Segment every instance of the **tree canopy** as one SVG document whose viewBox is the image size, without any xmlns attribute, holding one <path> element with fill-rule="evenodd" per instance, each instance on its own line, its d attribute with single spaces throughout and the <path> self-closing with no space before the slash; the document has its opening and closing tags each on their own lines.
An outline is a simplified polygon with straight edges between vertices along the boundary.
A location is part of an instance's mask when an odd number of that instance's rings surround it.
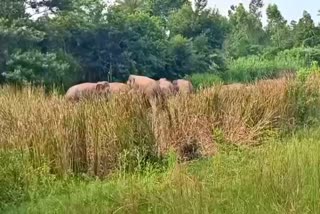
<svg viewBox="0 0 320 214">
<path fill-rule="evenodd" d="M 228 17 L 222 16 L 217 9 L 211 9 L 207 7 L 207 0 L 197 0 L 192 4 L 187 0 L 118 0 L 113 4 L 108 4 L 103 0 L 80 0 L 76 1 L 68 0 L 1 0 L 0 8 L 0 83 L 6 83 L 25 84 L 30 83 L 38 85 L 43 84 L 47 86 L 58 85 L 66 87 L 80 82 L 104 80 L 117 81 L 124 81 L 130 73 L 145 75 L 155 78 L 165 77 L 169 79 L 183 78 L 194 73 L 225 73 L 227 60 L 254 55 L 262 55 L 270 50 L 274 53 L 297 47 L 319 47 L 320 41 L 320 26 L 313 21 L 311 15 L 305 10 L 299 20 L 288 22 L 282 15 L 276 4 L 267 5 L 267 26 L 262 26 L 262 8 L 265 3 L 261 0 L 251 0 L 248 10 L 243 4 L 231 5 Z M 38 18 L 34 18 L 36 13 Z"/>
</svg>

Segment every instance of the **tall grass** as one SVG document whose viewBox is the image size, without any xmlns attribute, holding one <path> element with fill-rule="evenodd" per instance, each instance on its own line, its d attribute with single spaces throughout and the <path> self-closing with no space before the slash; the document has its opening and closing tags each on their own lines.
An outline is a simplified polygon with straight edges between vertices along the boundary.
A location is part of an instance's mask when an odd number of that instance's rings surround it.
<svg viewBox="0 0 320 214">
<path fill-rule="evenodd" d="M 151 160 L 164 156 L 172 149 L 179 153 L 182 159 L 192 159 L 199 156 L 213 155 L 216 151 L 216 142 L 221 138 L 228 143 L 253 145 L 258 144 L 273 131 L 279 129 L 294 117 L 290 98 L 287 93 L 290 86 L 287 80 L 283 79 L 278 81 L 262 82 L 246 87 L 237 88 L 218 86 L 200 91 L 194 95 L 172 97 L 167 102 L 166 112 L 160 108 L 155 112 L 143 105 L 142 101 L 137 97 L 126 96 L 116 97 L 110 101 L 102 100 L 93 100 L 75 104 L 66 101 L 62 98 L 55 95 L 46 96 L 41 89 L 26 88 L 19 92 L 15 92 L 10 88 L 2 89 L 0 95 L 0 140 L 2 149 L 17 149 L 29 155 L 34 165 L 41 165 L 44 158 L 49 162 L 51 171 L 62 176 L 71 173 L 86 173 L 92 175 L 104 176 L 124 162 L 129 162 L 128 169 L 135 167 L 147 159 Z"/>
<path fill-rule="evenodd" d="M 242 82 L 247 83 L 252 82 L 257 80 L 275 78 L 280 76 L 284 73 L 291 72 L 297 72 L 303 70 L 308 70 L 313 67 L 314 63 L 319 64 L 320 62 L 320 53 L 319 49 L 315 48 L 294 48 L 289 50 L 285 50 L 280 52 L 267 51 L 261 56 L 255 56 L 245 57 L 234 60 L 230 60 L 228 63 L 228 68 L 226 72 L 222 75 L 222 79 L 226 82 Z"/>
<path fill-rule="evenodd" d="M 317 213 L 320 208 L 319 196 L 320 192 L 320 172 L 319 168 L 320 162 L 319 154 L 320 150 L 319 137 L 319 129 L 311 131 L 306 130 L 282 141 L 274 141 L 255 149 L 240 148 L 226 152 L 221 152 L 213 158 L 192 163 L 188 165 L 179 165 L 173 158 L 170 167 L 165 172 L 152 168 L 147 169 L 142 173 L 136 173 L 129 175 L 117 174 L 107 181 L 77 182 L 71 182 L 65 187 L 65 191 L 55 193 L 23 205 L 18 208 L 12 209 L 12 213 L 22 213 L 26 210 L 30 213 L 200 213 L 305 213 Z M 58 187 L 52 186 L 52 190 Z"/>
<path fill-rule="evenodd" d="M 292 57 L 282 54 L 281 54 L 271 59 L 264 58 L 259 56 L 253 56 L 244 58 L 240 58 L 236 60 L 231 60 L 228 64 L 228 69 L 223 76 L 223 79 L 227 82 L 241 82 L 248 83 L 253 82 L 257 80 L 275 78 L 282 74 L 280 73 L 287 72 L 295 72 L 302 68 L 306 66 L 303 58 L 296 57 Z"/>
<path fill-rule="evenodd" d="M 121 212 L 142 212 L 149 208 L 155 212 L 181 212 L 186 207 L 195 212 L 199 209 L 204 212 L 242 211 L 248 209 L 264 212 L 268 209 L 279 209 L 284 205 L 289 206 L 287 199 L 301 200 L 301 192 L 289 196 L 285 189 L 286 185 L 282 177 L 295 175 L 300 168 L 294 168 L 285 175 L 281 174 L 283 167 L 295 167 L 285 153 L 278 166 L 257 165 L 256 161 L 263 161 L 273 157 L 260 153 L 242 153 L 234 157 L 221 156 L 226 149 L 256 146 L 292 129 L 320 118 L 318 107 L 320 103 L 319 77 L 315 74 L 300 82 L 285 78 L 274 80 L 264 80 L 251 84 L 216 85 L 188 96 L 177 96 L 169 98 L 163 106 L 156 109 L 148 108 L 140 97 L 125 95 L 108 100 L 96 99 L 75 103 L 69 102 L 54 94 L 48 95 L 40 88 L 25 87 L 21 91 L 7 86 L 0 90 L 0 164 L 1 168 L 0 179 L 0 208 L 18 204 L 24 201 L 29 201 L 43 203 L 53 207 L 58 206 L 50 196 L 46 201 L 38 201 L 42 197 L 52 194 L 59 198 L 61 194 L 63 204 L 60 211 L 71 212 L 73 205 L 65 204 L 65 191 L 69 191 L 79 209 L 84 211 L 88 209 L 79 205 L 79 200 L 89 200 L 85 194 L 91 195 L 98 206 L 92 210 L 104 209 Z M 160 172 L 154 170 L 155 165 L 165 162 L 173 150 L 178 156 L 179 161 L 217 155 L 213 163 L 214 171 L 203 173 L 213 180 L 217 179 L 218 184 L 211 185 L 212 180 L 205 178 L 197 178 L 182 169 L 169 170 L 169 174 Z M 127 172 L 142 171 L 147 172 L 151 165 L 150 175 L 145 175 L 141 178 L 139 173 L 133 175 L 120 173 L 120 178 L 111 177 L 111 183 L 94 183 L 92 187 L 84 183 L 65 183 L 62 178 L 71 179 L 75 176 L 106 178 L 116 171 Z M 247 200 L 254 200 L 253 196 L 260 197 L 261 206 L 253 206 Z M 109 191 L 112 195 L 106 206 L 102 203 Z M 262 155 L 263 159 L 254 159 L 254 163 L 249 162 L 252 155 Z M 291 188 L 299 187 L 305 183 L 297 183 L 292 182 Z M 264 178 L 269 175 L 269 179 L 278 179 L 270 183 Z M 256 173 L 262 173 L 259 177 L 249 180 Z M 35 209 L 43 209 L 42 204 L 36 204 Z M 275 207 L 269 207 L 266 202 L 275 203 Z M 267 191 L 265 196 L 255 190 Z M 301 182 L 312 182 L 303 177 Z M 198 200 L 193 206 L 189 200 Z M 277 156 L 278 148 L 272 153 Z M 301 207 L 308 207 L 307 201 Z M 270 200 L 271 196 L 280 201 Z M 242 155 L 246 155 L 247 159 L 241 159 Z M 202 176 L 202 168 L 197 175 Z M 235 197 L 234 202 L 227 201 Z M 184 205 L 178 208 L 175 204 Z M 228 163 L 236 165 L 232 168 Z M 265 182 L 261 187 L 259 182 Z M 220 186 L 225 182 L 226 187 Z M 230 167 L 229 171 L 223 167 Z"/>
</svg>

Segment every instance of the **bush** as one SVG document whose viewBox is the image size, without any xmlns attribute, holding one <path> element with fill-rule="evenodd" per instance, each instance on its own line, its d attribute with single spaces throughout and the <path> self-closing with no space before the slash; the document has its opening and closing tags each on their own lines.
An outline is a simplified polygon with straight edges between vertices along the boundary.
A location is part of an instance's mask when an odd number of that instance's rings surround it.
<svg viewBox="0 0 320 214">
<path fill-rule="evenodd" d="M 292 48 L 294 49 L 285 50 L 281 52 L 278 53 L 276 59 L 286 60 L 287 61 L 291 61 L 292 64 L 296 64 L 297 63 L 304 67 L 308 67 L 312 66 L 313 63 L 316 62 L 320 63 L 320 49 L 318 48 Z"/>
<path fill-rule="evenodd" d="M 319 64 L 317 61 L 313 61 L 312 65 L 310 67 L 302 68 L 297 72 L 297 76 L 299 80 L 304 82 L 305 81 L 311 76 L 318 73 L 318 74 L 320 73 L 320 69 Z"/>
<path fill-rule="evenodd" d="M 195 88 L 199 89 L 202 88 L 206 88 L 214 85 L 215 84 L 219 84 L 223 82 L 223 81 L 218 75 L 211 73 L 193 73 L 189 78 Z"/>
<path fill-rule="evenodd" d="M 0 154 L 0 211 L 6 205 L 10 205 L 17 204 L 23 201 L 27 200 L 28 196 L 27 187 L 27 179 L 26 181 L 27 173 L 27 166 L 23 163 L 25 163 L 25 158 L 21 153 L 15 152 L 7 152 L 1 151 Z"/>
<path fill-rule="evenodd" d="M 292 96 L 295 100 L 292 102 L 296 104 L 295 107 L 296 117 L 299 124 L 303 126 L 308 125 L 312 125 L 318 123 L 320 120 L 320 114 L 318 108 L 320 104 L 320 93 L 319 95 L 320 87 L 320 68 L 315 60 L 310 68 L 304 68 L 300 69 L 297 73 L 297 80 L 294 86 L 291 91 Z"/>
<path fill-rule="evenodd" d="M 49 173 L 49 169 L 43 158 L 36 168 L 32 166 L 37 164 L 30 162 L 30 157 L 27 152 L 22 152 L 21 150 L 11 149 L 9 150 L 1 150 L 0 153 L 0 211 L 5 209 L 8 207 L 20 204 L 21 202 L 28 201 L 32 199 L 40 198 L 44 195 L 48 195 L 49 189 L 46 188 L 51 185 L 55 180 L 55 176 Z"/>
<path fill-rule="evenodd" d="M 304 61 L 291 56 L 285 55 L 280 54 L 273 59 L 267 59 L 262 57 L 256 56 L 252 56 L 229 61 L 228 65 L 228 70 L 223 74 L 223 79 L 228 82 L 250 82 L 261 79 L 265 79 L 274 78 L 278 76 L 281 72 L 286 71 L 294 72 L 298 70 L 302 67 L 304 67 Z"/>
<path fill-rule="evenodd" d="M 48 53 L 44 54 L 38 51 L 32 51 L 24 52 L 18 51 L 10 56 L 10 60 L 7 62 L 8 70 L 2 74 L 7 82 L 20 85 L 23 85 L 31 83 L 34 85 L 43 85 L 50 88 L 54 85 L 59 87 L 64 86 L 69 87 L 80 79 L 81 74 L 76 72 L 80 72 L 80 68 L 73 58 L 71 56 L 64 53 Z"/>
</svg>

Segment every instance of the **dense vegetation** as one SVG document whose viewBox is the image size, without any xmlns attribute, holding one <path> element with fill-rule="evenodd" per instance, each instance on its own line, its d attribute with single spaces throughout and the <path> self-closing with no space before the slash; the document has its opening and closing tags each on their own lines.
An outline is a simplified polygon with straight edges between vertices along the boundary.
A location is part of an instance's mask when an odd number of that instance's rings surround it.
<svg viewBox="0 0 320 214">
<path fill-rule="evenodd" d="M 320 193 L 319 184 L 319 128 L 312 130 L 310 126 L 318 126 L 320 118 L 320 78 L 317 69 L 307 71 L 303 78 L 295 79 L 262 80 L 255 84 L 218 86 L 202 90 L 193 95 L 172 97 L 168 100 L 167 109 L 158 109 L 154 114 L 137 96 L 119 96 L 108 102 L 104 100 L 89 100 L 75 105 L 54 94 L 48 95 L 41 89 L 26 87 L 20 92 L 10 86 L 0 90 L 0 209 L 2 213 L 147 213 L 174 213 L 240 213 L 255 212 L 264 213 L 285 213 L 294 210 L 298 213 L 318 210 L 320 206 L 318 199 Z M 185 162 L 199 159 L 195 162 Z"/>
<path fill-rule="evenodd" d="M 215 9 L 207 9 L 207 0 L 196 0 L 193 5 L 187 0 L 116 0 L 114 5 L 101 0 L 0 0 L 0 136 L 0 213 L 231 213 L 316 213 L 320 207 L 319 167 L 320 81 L 320 25 L 315 24 L 308 12 L 303 12 L 301 19 L 288 23 L 275 4 L 267 6 L 267 26 L 262 25 L 261 17 L 263 0 L 251 0 L 248 10 L 241 4 L 231 6 L 228 17 L 224 17 Z M 75 104 L 66 101 L 61 95 L 64 89 L 80 82 L 105 80 L 114 81 L 125 81 L 130 73 L 145 75 L 157 79 L 161 77 L 190 79 L 198 90 L 195 94 L 171 96 L 163 105 L 155 109 L 148 108 L 140 97 L 133 94 L 117 96 L 110 100 L 99 99 L 89 100 Z M 219 83 L 232 83 L 225 86 Z"/>
<path fill-rule="evenodd" d="M 207 0 L 196 0 L 193 5 L 187 0 L 118 0 L 113 4 L 108 4 L 102 0 L 15 0 L 17 1 L 5 0 L 0 2 L 0 82 L 5 83 L 45 85 L 50 88 L 54 85 L 68 87 L 79 82 L 105 80 L 124 81 L 130 73 L 142 74 L 155 78 L 166 77 L 170 79 L 195 76 L 197 86 L 202 73 L 219 76 L 209 80 L 210 85 L 220 79 L 224 81 L 251 81 L 258 78 L 271 77 L 284 70 L 296 71 L 303 67 L 309 67 L 313 61 L 320 62 L 320 52 L 317 48 L 320 44 L 320 27 L 316 25 L 308 12 L 304 12 L 300 20 L 288 23 L 275 4 L 267 6 L 268 25 L 263 26 L 261 19 L 263 0 L 252 0 L 247 11 L 242 4 L 231 6 L 228 17 L 221 16 L 216 9 L 207 9 Z"/>
</svg>

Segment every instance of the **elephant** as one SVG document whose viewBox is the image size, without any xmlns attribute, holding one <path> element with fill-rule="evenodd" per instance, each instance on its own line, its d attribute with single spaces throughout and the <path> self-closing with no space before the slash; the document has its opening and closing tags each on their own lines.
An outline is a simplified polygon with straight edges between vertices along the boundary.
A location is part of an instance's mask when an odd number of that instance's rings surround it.
<svg viewBox="0 0 320 214">
<path fill-rule="evenodd" d="M 89 82 L 78 84 L 73 86 L 68 89 L 65 95 L 65 98 L 68 100 L 78 101 L 83 98 L 87 98 L 91 96 L 97 95 L 101 96 L 105 96 L 109 95 L 110 91 L 110 86 L 109 82 L 105 81 L 95 83 Z"/>
<path fill-rule="evenodd" d="M 173 85 L 170 81 L 165 78 L 161 78 L 158 80 L 160 87 L 160 88 L 163 94 L 167 97 L 174 94 L 175 89 Z"/>
<path fill-rule="evenodd" d="M 182 79 L 178 79 L 173 81 L 173 85 L 175 89 L 175 93 L 182 94 L 190 94 L 194 92 L 194 89 L 192 83 L 190 81 Z"/>
<path fill-rule="evenodd" d="M 109 83 L 110 89 L 110 93 L 113 94 L 121 94 L 128 93 L 130 89 L 128 85 L 124 83 L 116 82 L 111 82 L 113 83 Z"/>
<path fill-rule="evenodd" d="M 155 80 L 145 76 L 134 75 L 130 75 L 128 79 L 127 84 L 130 87 L 131 91 L 137 92 L 142 95 L 148 100 L 150 105 L 156 101 L 156 103 L 161 102 L 163 98 L 163 95 L 158 81 Z"/>
</svg>

